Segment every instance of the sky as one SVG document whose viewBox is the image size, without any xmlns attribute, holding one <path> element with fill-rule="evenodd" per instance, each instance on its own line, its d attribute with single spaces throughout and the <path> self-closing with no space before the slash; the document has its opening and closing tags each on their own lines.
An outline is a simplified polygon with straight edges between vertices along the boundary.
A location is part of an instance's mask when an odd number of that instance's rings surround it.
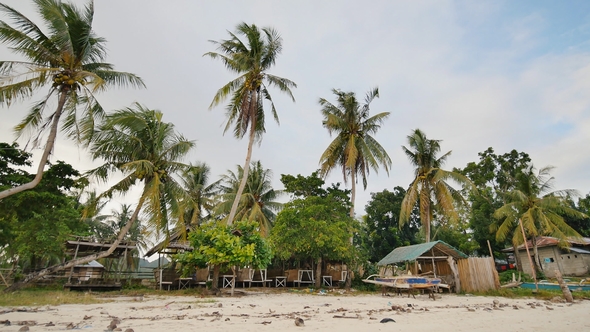
<svg viewBox="0 0 590 332">
<path fill-rule="evenodd" d="M 308 176 L 319 167 L 319 158 L 333 138 L 322 125 L 319 97 L 336 103 L 332 89 L 355 92 L 361 101 L 370 89 L 379 87 L 380 96 L 371 103 L 371 114 L 391 112 L 375 137 L 387 151 L 393 163 L 388 175 L 384 168 L 370 173 L 366 190 L 358 186 L 355 211 L 361 217 L 371 194 L 399 186 L 407 188 L 414 176 L 413 168 L 402 150 L 410 133 L 419 127 L 430 139 L 441 139 L 441 153 L 453 151 L 443 168 L 464 168 L 468 162 L 478 162 L 478 153 L 492 147 L 498 155 L 515 149 L 529 154 L 536 168 L 553 166 L 554 189 L 576 189 L 583 195 L 590 193 L 590 18 L 590 1 L 410 1 L 290 0 L 214 1 L 96 0 L 95 6 L 94 32 L 107 40 L 108 62 L 114 64 L 116 70 L 138 74 L 148 86 L 145 90 L 113 89 L 96 96 L 107 110 L 126 108 L 135 102 L 164 112 L 164 121 L 174 123 L 178 132 L 197 143 L 187 162 L 203 161 L 209 163 L 214 179 L 244 163 L 248 139 L 238 140 L 229 132 L 223 136 L 226 104 L 208 110 L 216 90 L 237 76 L 227 71 L 222 63 L 202 55 L 216 49 L 210 40 L 224 40 L 240 22 L 277 29 L 283 39 L 283 49 L 269 73 L 292 80 L 298 85 L 293 91 L 296 103 L 277 90 L 270 89 L 280 120 L 280 126 L 267 117 L 266 132 L 260 145 L 255 146 L 252 158 L 273 171 L 273 186 L 281 190 L 280 174 Z M 79 148 L 72 142 L 59 138 L 52 160 L 64 160 L 83 172 L 101 163 L 91 160 L 87 151 Z M 0 108 L 0 141 L 12 142 L 15 138 L 12 129 L 25 115 L 34 100 Z M 20 0 L 0 0 L 39 23 L 32 2 Z M 109 205 L 115 209 L 119 202 L 135 203 L 137 191 L 115 199 Z M 0 45 L 0 60 L 19 60 L 4 45 Z M 326 178 L 326 184 L 343 182 L 341 170 L 336 170 Z M 27 137 L 17 140 L 23 148 Z"/>
</svg>

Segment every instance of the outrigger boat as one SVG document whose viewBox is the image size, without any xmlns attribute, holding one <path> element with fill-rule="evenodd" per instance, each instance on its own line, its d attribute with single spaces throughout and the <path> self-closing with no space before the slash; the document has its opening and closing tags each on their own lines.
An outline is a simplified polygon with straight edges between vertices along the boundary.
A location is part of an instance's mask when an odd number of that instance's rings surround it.
<svg viewBox="0 0 590 332">
<path fill-rule="evenodd" d="M 416 276 L 409 275 L 399 276 L 393 276 L 385 277 L 375 274 L 370 276 L 363 280 L 363 282 L 382 286 L 383 287 L 389 287 L 399 289 L 424 289 L 440 287 L 446 288 L 450 287 L 448 285 L 441 283 L 441 278 L 436 278 Z"/>
</svg>

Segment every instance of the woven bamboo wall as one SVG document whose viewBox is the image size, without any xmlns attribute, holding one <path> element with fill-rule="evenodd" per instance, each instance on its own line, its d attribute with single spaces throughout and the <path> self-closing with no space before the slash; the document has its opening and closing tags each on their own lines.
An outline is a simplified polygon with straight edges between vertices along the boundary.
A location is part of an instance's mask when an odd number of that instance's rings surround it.
<svg viewBox="0 0 590 332">
<path fill-rule="evenodd" d="M 498 276 L 493 259 L 490 257 L 470 257 L 468 258 L 458 260 L 458 272 L 461 284 L 461 290 L 465 292 L 479 292 L 494 289 L 499 289 L 500 285 Z"/>
</svg>

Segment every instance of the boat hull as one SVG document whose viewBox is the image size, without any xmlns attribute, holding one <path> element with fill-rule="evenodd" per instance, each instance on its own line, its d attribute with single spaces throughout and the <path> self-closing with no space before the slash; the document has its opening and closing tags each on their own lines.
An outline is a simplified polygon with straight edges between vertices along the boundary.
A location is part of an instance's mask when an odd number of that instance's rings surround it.
<svg viewBox="0 0 590 332">
<path fill-rule="evenodd" d="M 538 289 L 545 290 L 561 290 L 559 284 L 555 283 L 538 283 Z M 568 288 L 572 291 L 590 291 L 590 285 L 568 284 Z M 519 286 L 522 288 L 532 289 L 536 289 L 535 283 L 524 282 Z"/>
</svg>

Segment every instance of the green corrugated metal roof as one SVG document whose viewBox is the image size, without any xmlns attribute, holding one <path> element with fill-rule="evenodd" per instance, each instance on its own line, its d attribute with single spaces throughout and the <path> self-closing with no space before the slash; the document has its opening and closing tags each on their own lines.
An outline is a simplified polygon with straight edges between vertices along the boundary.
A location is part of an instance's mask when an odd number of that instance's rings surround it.
<svg viewBox="0 0 590 332">
<path fill-rule="evenodd" d="M 459 258 L 467 258 L 468 256 L 441 240 L 437 241 L 414 245 L 396 248 L 385 257 L 377 263 L 380 266 L 394 264 L 400 262 L 413 261 L 425 253 L 432 250 L 435 257 L 436 256 L 443 256 L 441 255 L 451 256 L 456 259 Z"/>
</svg>

